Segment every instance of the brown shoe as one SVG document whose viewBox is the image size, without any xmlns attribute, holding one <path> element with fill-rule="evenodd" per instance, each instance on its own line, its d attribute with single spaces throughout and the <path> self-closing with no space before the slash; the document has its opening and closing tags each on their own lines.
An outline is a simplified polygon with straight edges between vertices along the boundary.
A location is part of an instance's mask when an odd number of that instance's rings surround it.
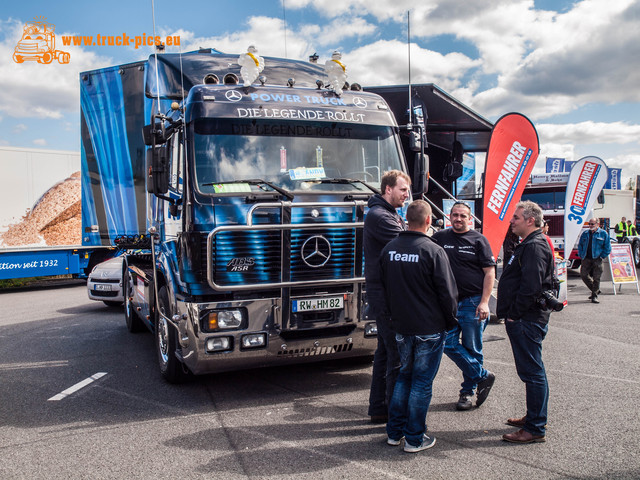
<svg viewBox="0 0 640 480">
<path fill-rule="evenodd" d="M 502 438 L 507 442 L 523 444 L 530 443 L 534 443 L 545 442 L 546 440 L 545 435 L 534 435 L 522 429 L 521 429 L 516 432 L 508 434 L 504 434 Z"/>
<path fill-rule="evenodd" d="M 514 427 L 523 428 L 525 424 L 526 416 L 525 416 L 521 418 L 511 418 L 507 419 L 506 424 L 507 424 Z"/>
</svg>

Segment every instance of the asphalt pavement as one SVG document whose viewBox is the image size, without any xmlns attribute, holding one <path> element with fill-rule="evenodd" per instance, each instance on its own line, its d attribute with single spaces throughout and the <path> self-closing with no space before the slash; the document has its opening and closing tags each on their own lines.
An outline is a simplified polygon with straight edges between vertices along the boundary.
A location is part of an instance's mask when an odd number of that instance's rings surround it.
<svg viewBox="0 0 640 480">
<path fill-rule="evenodd" d="M 524 387 L 517 376 L 503 324 L 489 324 L 485 333 L 485 366 L 496 374 L 496 383 L 484 406 L 465 412 L 454 411 L 461 377 L 451 361 L 444 358 L 434 385 L 434 394 L 427 421 L 430 433 L 438 440 L 433 448 L 413 455 L 387 445 L 384 426 L 370 424 L 366 415 L 371 362 L 336 362 L 254 370 L 199 377 L 183 385 L 169 385 L 162 380 L 157 369 L 152 334 L 130 334 L 126 329 L 122 310 L 88 300 L 84 285 L 0 292 L 0 478 L 190 478 L 392 479 L 593 478 L 640 478 L 640 417 L 635 409 L 640 389 L 640 298 L 634 286 L 625 285 L 616 297 L 610 283 L 603 285 L 600 305 L 591 304 L 579 277 L 569 275 L 569 307 L 553 316 L 543 350 L 550 386 L 549 419 L 546 444 L 515 445 L 502 442 L 501 435 L 514 430 L 504 420 L 525 414 Z M 93 377 L 93 381 L 75 391 L 68 389 Z"/>
</svg>

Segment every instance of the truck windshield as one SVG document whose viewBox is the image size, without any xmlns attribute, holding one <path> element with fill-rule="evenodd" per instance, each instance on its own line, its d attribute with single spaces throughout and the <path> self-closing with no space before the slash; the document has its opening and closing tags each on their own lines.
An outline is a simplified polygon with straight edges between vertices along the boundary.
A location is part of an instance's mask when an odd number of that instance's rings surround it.
<svg viewBox="0 0 640 480">
<path fill-rule="evenodd" d="M 382 174 L 389 169 L 403 170 L 400 150 L 396 140 L 394 127 L 369 125 L 316 122 L 298 122 L 233 119 L 197 119 L 194 124 L 195 166 L 195 175 L 199 192 L 208 194 L 235 191 L 248 191 L 249 185 L 243 186 L 238 180 L 259 178 L 290 191 L 310 190 L 317 191 L 340 191 L 353 190 L 371 192 L 359 182 L 331 182 L 326 179 L 348 179 L 359 180 L 379 189 Z M 235 187 L 223 187 L 224 182 L 236 182 Z"/>
</svg>

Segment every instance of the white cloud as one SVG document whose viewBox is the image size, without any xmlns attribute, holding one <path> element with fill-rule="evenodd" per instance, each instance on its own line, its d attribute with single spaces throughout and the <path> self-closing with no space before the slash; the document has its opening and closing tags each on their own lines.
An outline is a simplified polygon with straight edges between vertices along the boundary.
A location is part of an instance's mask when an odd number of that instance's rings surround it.
<svg viewBox="0 0 640 480">
<path fill-rule="evenodd" d="M 337 48 L 341 41 L 347 38 L 355 37 L 359 38 L 374 34 L 377 28 L 376 26 L 361 18 L 356 17 L 347 19 L 341 18 L 335 19 L 328 24 L 321 26 L 317 24 L 301 26 L 297 33 L 301 38 L 308 39 L 309 43 L 315 43 L 319 46 Z"/>
<path fill-rule="evenodd" d="M 614 122 L 608 123 L 587 121 L 574 124 L 537 124 L 536 128 L 542 141 L 554 143 L 568 143 L 589 145 L 598 144 L 624 144 L 640 141 L 640 125 L 631 125 L 624 122 Z"/>
<path fill-rule="evenodd" d="M 369 14 L 381 22 L 396 23 L 398 41 L 406 32 L 406 11 L 411 10 L 411 34 L 415 41 L 434 39 L 442 35 L 452 35 L 477 51 L 479 63 L 470 84 L 461 86 L 469 97 L 468 103 L 486 116 L 497 116 L 509 111 L 522 111 L 533 119 L 542 119 L 570 112 L 582 105 L 591 103 L 640 102 L 640 72 L 634 59 L 640 58 L 640 45 L 637 34 L 640 29 L 640 3 L 636 0 L 584 0 L 573 3 L 562 13 L 536 9 L 534 0 L 488 0 L 484 2 L 424 0 L 419 3 L 408 0 L 346 0 L 337 5 L 327 0 L 295 0 L 286 2 L 289 8 L 313 8 L 327 18 L 345 18 L 352 14 L 365 19 Z M 449 76 L 460 77 L 456 70 L 449 70 Z M 493 85 L 485 85 L 494 76 Z M 485 82 L 475 81 L 483 75 Z"/>
<path fill-rule="evenodd" d="M 32 143 L 35 145 L 40 146 L 46 146 L 47 144 L 47 143 L 46 139 L 40 138 L 38 139 L 34 139 Z"/>
<path fill-rule="evenodd" d="M 366 85 L 385 85 L 404 84 L 408 83 L 408 68 L 407 45 L 399 41 L 394 40 L 390 41 L 381 40 L 374 43 L 343 54 L 343 59 L 347 66 L 348 82 L 356 82 Z M 454 90 L 461 87 L 461 79 L 470 68 L 476 67 L 479 62 L 459 53 L 452 53 L 445 55 L 411 44 L 411 71 L 412 83 L 436 83 L 446 90 Z"/>
<path fill-rule="evenodd" d="M 20 64 L 14 62 L 12 56 L 18 41 L 21 37 L 23 24 L 14 20 L 0 21 L 0 68 L 3 73 L 0 77 L 0 112 L 9 117 L 27 118 L 27 117 L 60 119 L 65 112 L 79 112 L 79 72 L 89 70 L 110 64 L 111 60 L 105 57 L 101 57 L 80 47 L 62 46 L 61 37 L 64 33 L 57 35 L 59 49 L 70 53 L 70 64 L 60 65 L 55 61 L 48 65 L 38 63 L 34 61 L 26 61 Z"/>
<path fill-rule="evenodd" d="M 225 53 L 244 53 L 249 45 L 256 46 L 260 55 L 267 56 L 298 58 L 304 58 L 313 52 L 309 42 L 293 31 L 287 29 L 286 36 L 286 56 L 285 52 L 285 33 L 284 24 L 281 19 L 257 16 L 248 18 L 245 28 L 232 32 L 225 32 L 217 36 L 207 37 L 197 37 L 191 33 L 180 30 L 169 34 L 174 35 L 181 35 L 182 52 L 201 48 L 214 48 Z"/>
<path fill-rule="evenodd" d="M 16 124 L 12 130 L 13 135 L 14 134 L 18 134 L 22 133 L 28 129 L 27 125 L 20 123 L 21 124 Z"/>
</svg>

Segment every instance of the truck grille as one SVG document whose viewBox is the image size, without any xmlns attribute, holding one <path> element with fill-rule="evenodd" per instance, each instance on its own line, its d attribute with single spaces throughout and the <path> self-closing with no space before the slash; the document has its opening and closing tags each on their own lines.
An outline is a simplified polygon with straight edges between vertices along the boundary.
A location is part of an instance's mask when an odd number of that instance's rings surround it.
<svg viewBox="0 0 640 480">
<path fill-rule="evenodd" d="M 353 344 L 339 344 L 331 346 L 300 348 L 281 351 L 278 352 L 278 356 L 284 358 L 313 356 L 326 355 L 330 355 L 348 352 L 353 348 Z"/>
<path fill-rule="evenodd" d="M 290 247 L 287 241 L 283 250 L 281 232 L 261 230 L 257 230 L 220 232 L 213 240 L 213 271 L 215 284 L 233 286 L 238 285 L 275 283 L 285 281 L 282 276 L 289 272 L 289 281 L 324 280 L 347 280 L 354 277 L 355 229 L 316 229 L 310 230 L 292 229 L 290 233 Z M 308 258 L 306 262 L 303 257 L 302 249 L 305 242 L 310 241 L 305 248 L 306 255 L 314 253 L 316 238 L 324 249 L 314 258 Z M 327 254 L 326 245 L 330 245 L 330 256 L 322 266 L 323 256 Z M 206 237 L 203 244 L 206 259 Z"/>
</svg>

